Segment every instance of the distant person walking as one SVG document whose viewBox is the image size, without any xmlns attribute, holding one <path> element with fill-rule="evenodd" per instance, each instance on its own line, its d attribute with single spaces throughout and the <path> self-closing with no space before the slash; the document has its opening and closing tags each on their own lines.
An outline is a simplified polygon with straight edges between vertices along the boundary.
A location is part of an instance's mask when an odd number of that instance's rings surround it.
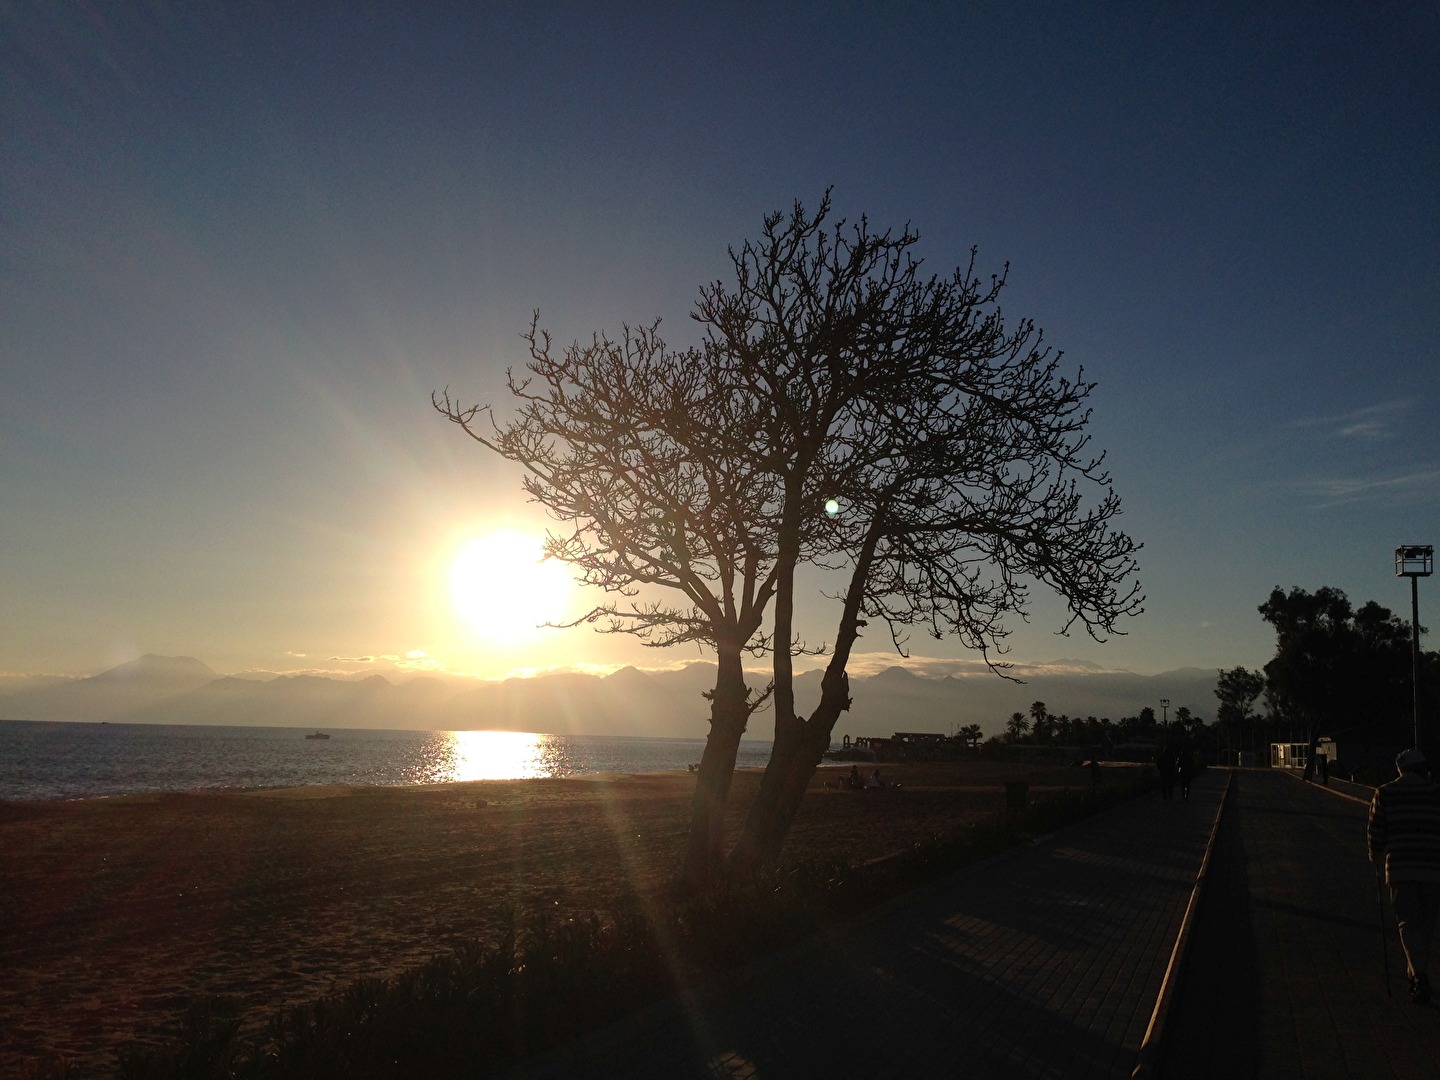
<svg viewBox="0 0 1440 1080">
<path fill-rule="evenodd" d="M 1406 959 L 1411 1001 L 1426 1005 L 1433 995 L 1428 973 L 1430 946 L 1440 914 L 1440 787 L 1431 779 L 1424 754 L 1417 748 L 1403 751 L 1396 759 L 1398 778 L 1378 788 L 1371 802 L 1367 831 L 1369 855 L 1379 875 L 1383 871 L 1397 919 L 1400 940 Z"/>
<path fill-rule="evenodd" d="M 1156 759 L 1160 782 L 1162 800 L 1172 800 L 1178 768 L 1178 761 L 1174 752 L 1167 746 L 1162 746 L 1158 752 Z"/>
<path fill-rule="evenodd" d="M 1197 771 L 1193 749 L 1186 745 L 1178 752 L 1176 769 L 1181 790 L 1182 800 L 1188 801 L 1192 779 Z"/>
</svg>

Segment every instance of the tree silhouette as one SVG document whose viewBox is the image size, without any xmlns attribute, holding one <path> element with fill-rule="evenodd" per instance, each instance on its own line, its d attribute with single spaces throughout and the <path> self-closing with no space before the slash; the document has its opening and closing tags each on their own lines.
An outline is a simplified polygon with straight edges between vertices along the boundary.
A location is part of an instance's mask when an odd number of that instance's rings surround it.
<svg viewBox="0 0 1440 1080">
<path fill-rule="evenodd" d="M 597 588 L 606 599 L 578 620 L 603 632 L 629 633 L 655 648 L 693 642 L 715 649 L 718 675 L 711 697 L 710 731 L 699 767 L 683 876 L 698 885 L 711 876 L 720 859 L 723 818 L 739 744 L 751 715 L 767 696 L 747 687 L 742 663 L 745 652 L 763 653 L 770 645 L 761 623 L 775 589 L 775 549 L 768 507 L 774 500 L 773 476 L 730 452 L 734 432 L 756 422 L 753 401 L 716 379 L 723 372 L 698 349 L 671 351 L 657 333 L 658 325 L 626 330 L 618 341 L 597 334 L 590 343 L 557 349 L 535 313 L 526 335 L 530 356 L 525 375 L 507 372 L 508 389 L 518 404 L 514 416 L 500 422 L 488 406 L 460 405 L 447 390 L 431 398 L 435 408 L 486 448 L 525 467 L 524 490 L 568 529 L 547 539 L 547 554 L 575 566 L 581 583 Z"/>
<path fill-rule="evenodd" d="M 1265 687 L 1265 676 L 1259 672 L 1253 672 L 1240 665 L 1232 669 L 1219 671 L 1215 693 L 1220 702 L 1216 718 L 1228 729 L 1236 731 L 1236 742 L 1243 748 L 1245 735 L 1256 718 L 1253 709 L 1255 701 L 1259 698 Z"/>
<path fill-rule="evenodd" d="M 1052 738 L 1062 744 L 1069 744 L 1075 741 L 1076 730 L 1076 722 L 1066 714 L 1050 714 L 1049 719 L 1051 727 Z"/>
<path fill-rule="evenodd" d="M 1312 594 L 1296 586 L 1287 593 L 1276 587 L 1258 610 L 1277 632 L 1276 655 L 1265 665 L 1266 695 L 1277 715 L 1303 723 L 1312 754 L 1320 735 L 1373 724 L 1387 736 L 1404 741 L 1409 710 L 1410 636 L 1409 624 L 1372 600 L 1356 610 L 1342 590 L 1324 586 Z"/>
<path fill-rule="evenodd" d="M 1185 737 L 1193 739 L 1198 737 L 1204 729 L 1205 724 L 1203 717 L 1193 714 L 1189 707 L 1182 705 L 1176 709 L 1174 719 L 1175 724 Z"/>
<path fill-rule="evenodd" d="M 831 223 L 828 191 L 817 211 L 767 215 L 760 238 L 731 253 L 734 282 L 705 286 L 692 316 L 703 333 L 701 347 L 672 353 L 652 327 L 556 352 L 532 322 L 530 380 L 510 377 L 519 413 L 505 424 L 441 395 L 435 406 L 482 444 L 526 468 L 526 490 L 571 530 L 549 540 L 549 553 L 579 566 L 583 579 L 612 596 L 582 620 L 662 645 L 694 640 L 715 647 L 720 662 L 686 862 L 686 877 L 702 881 L 717 859 L 720 817 L 740 735 L 757 703 L 739 664 L 744 651 L 770 651 L 773 666 L 774 750 L 731 859 L 739 870 L 773 862 L 839 716 L 850 704 L 846 664 L 864 626 L 879 621 L 902 656 L 914 627 L 936 638 L 954 634 L 1003 675 L 1007 616 L 1026 617 L 1031 587 L 1041 583 L 1067 601 L 1062 633 L 1078 624 L 1099 640 L 1141 607 L 1132 540 L 1113 526 L 1121 508 L 1086 432 L 1091 382 L 1069 376 L 1028 319 L 1007 330 L 998 306 L 1004 274 L 981 280 L 970 265 L 942 278 L 921 276 L 913 231 L 873 233 L 865 220 Z M 795 701 L 794 657 L 808 648 L 795 634 L 795 571 L 808 562 L 838 580 L 836 631 L 817 704 L 804 716 Z M 774 599 L 773 628 L 761 630 L 766 605 Z"/>
<path fill-rule="evenodd" d="M 1044 701 L 1036 701 L 1030 706 L 1029 713 L 1031 724 L 1031 730 L 1034 741 L 1038 744 L 1050 741 L 1054 729 Z"/>
<path fill-rule="evenodd" d="M 1032 583 L 1047 585 L 1066 600 L 1069 614 L 1061 632 L 1078 622 L 1097 638 L 1113 632 L 1120 617 L 1141 611 L 1131 539 L 1112 526 L 1121 509 L 1099 457 L 1088 452 L 1086 400 L 1094 384 L 1062 375 L 1060 361 L 1028 319 L 1008 330 L 997 306 L 1005 275 L 977 278 L 971 263 L 943 277 L 925 277 L 912 253 L 918 233 L 871 232 L 867 220 L 830 222 L 829 193 L 812 215 L 797 203 L 789 215 L 768 215 L 760 239 L 731 254 L 735 287 L 718 282 L 706 289 L 695 315 L 715 351 L 733 361 L 735 374 L 772 419 L 748 457 L 775 475 L 779 490 L 775 642 L 793 643 L 794 573 L 807 539 L 815 541 L 817 561 L 849 575 L 833 598 L 839 605 L 835 639 L 817 703 L 806 717 L 796 709 L 791 648 L 774 650 L 775 748 L 731 860 L 742 868 L 773 861 L 839 716 L 850 704 L 846 664 L 863 626 L 883 621 L 894 648 L 904 656 L 912 627 L 936 638 L 954 634 L 1000 672 L 1009 614 L 1025 615 Z"/>
<path fill-rule="evenodd" d="M 1019 742 L 1029 730 L 1029 722 L 1024 713 L 1017 711 L 1010 714 L 1006 721 L 1006 732 L 1011 743 Z"/>
</svg>

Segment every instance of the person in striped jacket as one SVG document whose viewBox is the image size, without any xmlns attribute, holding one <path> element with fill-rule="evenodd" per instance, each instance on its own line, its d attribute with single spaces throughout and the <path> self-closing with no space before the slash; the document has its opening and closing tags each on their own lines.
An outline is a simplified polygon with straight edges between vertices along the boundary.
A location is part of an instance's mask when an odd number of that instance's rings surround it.
<svg viewBox="0 0 1440 1080">
<path fill-rule="evenodd" d="M 1411 1000 L 1419 1005 L 1429 1003 L 1432 992 L 1427 970 L 1431 943 L 1440 914 L 1440 786 L 1431 779 L 1424 753 L 1417 748 L 1404 750 L 1396 759 L 1399 778 L 1377 789 L 1370 805 L 1367 832 L 1368 850 L 1378 874 L 1383 871 L 1397 919 L 1401 945 L 1406 957 Z"/>
</svg>

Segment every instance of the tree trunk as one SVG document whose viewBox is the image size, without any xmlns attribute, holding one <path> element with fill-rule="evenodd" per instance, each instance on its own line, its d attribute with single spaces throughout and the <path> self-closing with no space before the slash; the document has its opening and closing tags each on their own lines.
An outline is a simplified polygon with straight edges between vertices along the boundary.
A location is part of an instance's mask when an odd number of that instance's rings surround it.
<svg viewBox="0 0 1440 1080">
<path fill-rule="evenodd" d="M 711 726 L 698 771 L 692 803 L 692 819 L 682 873 L 684 883 L 694 889 L 705 889 L 717 877 L 721 866 L 723 830 L 726 805 L 733 778 L 739 742 L 746 729 L 750 711 L 740 648 L 721 644 L 717 650 L 719 666 L 715 688 L 711 697 Z"/>
<path fill-rule="evenodd" d="M 849 708 L 848 679 L 842 664 L 837 670 L 833 662 L 822 680 L 821 701 L 808 720 L 795 719 L 782 731 L 777 719 L 776 741 L 758 793 L 752 803 L 739 839 L 730 857 L 731 874 L 749 874 L 778 862 L 783 843 L 818 765 L 829 746 L 831 735 L 841 713 Z"/>
<path fill-rule="evenodd" d="M 792 480 L 786 487 L 787 516 L 780 529 L 777 559 L 773 669 L 775 729 L 771 755 L 728 865 L 731 873 L 748 874 L 771 860 L 763 854 L 773 848 L 777 851 L 785 832 L 775 835 L 777 809 L 786 803 L 796 778 L 804 769 L 803 763 L 812 740 L 808 724 L 795 713 L 792 654 L 794 569 L 799 557 L 799 526 L 796 519 L 801 496 L 798 484 Z M 802 783 L 801 790 L 814 770 L 813 762 Z M 820 748 L 819 754 L 828 746 L 828 730 L 825 745 Z M 785 816 L 786 826 L 794 810 Z"/>
<path fill-rule="evenodd" d="M 829 745 L 831 735 L 841 713 L 850 708 L 846 665 L 863 623 L 860 617 L 861 601 L 880 533 L 873 524 L 853 568 L 834 649 L 822 680 L 820 702 L 808 720 L 801 721 L 793 712 L 793 686 L 787 684 L 789 709 L 781 709 L 782 667 L 776 666 L 776 734 L 773 752 L 728 865 L 732 874 L 745 874 L 774 865 L 810 780 Z M 781 629 L 780 614 L 789 612 L 780 604 L 781 594 L 777 594 L 777 662 Z M 789 661 L 786 656 L 784 674 L 790 675 Z"/>
</svg>

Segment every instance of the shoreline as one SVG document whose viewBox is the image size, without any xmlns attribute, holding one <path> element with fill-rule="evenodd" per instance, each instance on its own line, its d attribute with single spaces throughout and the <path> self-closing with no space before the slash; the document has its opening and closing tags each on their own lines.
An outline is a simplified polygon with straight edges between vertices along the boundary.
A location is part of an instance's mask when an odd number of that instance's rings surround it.
<svg viewBox="0 0 1440 1080">
<path fill-rule="evenodd" d="M 185 1004 L 203 993 L 237 997 L 246 1023 L 258 1023 L 278 1008 L 309 1002 L 361 978 L 393 975 L 466 942 L 498 932 L 506 905 L 544 906 L 562 917 L 631 908 L 670 882 L 685 848 L 694 775 L 675 771 L 459 782 L 401 787 L 330 786 L 0 802 L 1 962 L 10 977 L 0 989 L 0 1074 L 13 1075 L 29 1062 L 68 1059 L 77 1076 L 115 1067 L 114 1049 L 132 1039 L 152 1041 L 174 1027 Z M 1000 809 L 1005 780 L 1025 776 L 1036 791 L 1089 785 L 1084 769 L 972 762 L 885 766 L 899 790 L 856 792 L 824 786 L 829 769 L 817 772 L 786 844 L 784 859 L 864 863 Z M 736 835 L 763 770 L 737 769 L 727 813 L 727 838 Z"/>
<path fill-rule="evenodd" d="M 498 730 L 438 731 L 332 728 L 333 740 L 313 741 L 296 737 L 308 730 L 286 727 L 74 723 L 0 720 L 0 757 L 10 764 L 0 770 L 0 801 L 23 802 L 102 798 L 128 794 L 201 791 L 223 793 L 317 784 L 409 787 L 470 780 L 684 770 L 702 757 L 705 739 L 634 736 L 573 736 Z M 771 751 L 768 741 L 744 740 L 739 750 L 738 765 L 764 767 Z"/>
<path fill-rule="evenodd" d="M 109 794 L 26 798 L 0 798 L 0 808 L 79 804 L 113 801 L 166 798 L 172 796 L 201 797 L 274 797 L 295 799 L 326 798 L 385 791 L 425 792 L 481 784 L 505 784 L 596 779 L 613 781 L 627 777 L 657 776 L 684 777 L 691 774 L 684 770 L 656 770 L 644 773 L 611 772 L 579 773 L 545 777 L 521 777 L 479 780 L 451 780 L 421 783 L 267 785 L 251 787 L 205 787 L 123 792 Z M 763 768 L 737 768 L 734 772 L 763 772 Z"/>
<path fill-rule="evenodd" d="M 243 797 L 272 796 L 298 799 L 336 797 L 340 795 L 372 791 L 424 791 L 476 784 L 499 784 L 547 781 L 619 780 L 628 777 L 670 777 L 682 779 L 695 775 L 685 769 L 665 769 L 639 773 L 611 771 L 575 773 L 545 777 L 521 777 L 479 780 L 450 780 L 421 783 L 277 785 L 249 787 L 206 787 L 124 792 L 92 795 L 56 796 L 29 798 L 0 798 L 0 815 L 6 807 L 28 807 L 41 805 L 74 804 L 176 796 L 230 796 Z M 822 761 L 817 766 L 817 775 L 833 769 L 848 768 L 857 762 Z M 764 766 L 738 766 L 733 773 L 758 775 L 764 772 Z M 886 769 L 909 763 L 879 763 Z M 867 762 L 872 768 L 877 762 Z"/>
</svg>

